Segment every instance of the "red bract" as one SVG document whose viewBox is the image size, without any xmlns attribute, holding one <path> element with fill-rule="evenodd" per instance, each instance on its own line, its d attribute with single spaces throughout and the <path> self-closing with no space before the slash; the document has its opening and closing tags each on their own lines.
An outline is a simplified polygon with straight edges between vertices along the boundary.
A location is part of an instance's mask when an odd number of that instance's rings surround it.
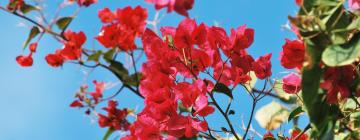
<svg viewBox="0 0 360 140">
<path fill-rule="evenodd" d="M 161 134 L 160 133 L 160 129 L 159 125 L 155 120 L 151 118 L 146 115 L 138 115 L 137 119 L 130 127 L 130 135 L 127 136 L 123 138 L 120 139 L 123 140 L 161 140 L 162 138 Z"/>
<path fill-rule="evenodd" d="M 68 30 L 70 31 L 66 31 L 64 35 L 67 40 L 67 41 L 64 42 L 64 47 L 60 52 L 60 53 L 65 59 L 70 60 L 76 60 L 80 58 L 81 56 L 82 50 L 82 46 L 85 42 L 86 41 L 86 37 L 84 33 L 82 32 L 75 33 L 75 32 Z"/>
<path fill-rule="evenodd" d="M 350 96 L 351 92 L 349 88 L 354 79 L 355 73 L 353 66 L 349 65 L 348 66 L 336 67 L 328 68 L 325 73 L 324 76 L 324 80 L 320 85 L 320 87 L 326 90 L 327 90 L 327 102 L 330 103 L 337 103 L 338 101 L 338 93 L 340 93 L 340 98 L 342 99 L 346 98 Z"/>
<path fill-rule="evenodd" d="M 271 76 L 272 75 L 271 68 L 271 63 L 270 59 L 272 55 L 271 53 L 260 57 L 252 64 L 253 70 L 255 73 L 257 77 L 257 78 L 262 79 L 264 79 Z"/>
<path fill-rule="evenodd" d="M 192 9 L 194 2 L 194 0 L 144 0 L 147 2 L 154 4 L 156 9 L 159 10 L 166 7 L 168 8 L 167 11 L 169 13 L 173 11 L 174 10 L 179 14 L 188 17 L 188 13 L 187 11 Z"/>
<path fill-rule="evenodd" d="M 26 56 L 22 55 L 16 57 L 16 60 L 19 65 L 23 67 L 29 67 L 33 65 L 33 61 L 32 54 L 31 52 L 30 54 Z"/>
<path fill-rule="evenodd" d="M 358 0 L 349 0 L 348 3 L 348 7 L 353 10 L 357 10 L 360 9 L 360 1 Z"/>
<path fill-rule="evenodd" d="M 90 94 L 93 98 L 95 101 L 95 103 L 98 103 L 99 99 L 102 98 L 102 94 L 104 89 L 105 89 L 105 83 L 103 82 L 97 82 L 95 79 L 93 82 L 95 86 L 95 91 L 90 93 Z"/>
<path fill-rule="evenodd" d="M 135 42 L 135 38 L 141 36 L 143 33 L 145 28 L 147 15 L 147 10 L 139 6 L 135 7 L 137 8 L 126 7 L 123 9 L 117 9 L 116 13 L 112 13 L 109 9 L 105 9 L 99 12 L 99 16 L 104 23 L 111 23 L 110 25 L 106 25 L 102 27 L 100 34 L 96 38 L 101 44 L 107 48 L 113 48 L 118 47 L 124 51 L 130 51 L 136 48 Z"/>
<path fill-rule="evenodd" d="M 99 119 L 98 124 L 99 122 L 100 127 L 110 127 L 110 129 L 121 130 L 128 130 L 130 126 L 130 124 L 126 119 L 128 113 L 127 109 L 123 109 L 121 110 L 116 108 L 117 104 L 117 102 L 112 100 L 108 102 L 108 107 L 102 109 L 105 110 L 107 113 L 107 115 L 105 115 L 99 114 Z"/>
<path fill-rule="evenodd" d="M 29 48 L 30 52 L 35 53 L 38 45 L 37 43 L 31 43 L 29 46 Z"/>
<path fill-rule="evenodd" d="M 55 54 L 48 54 L 45 58 L 48 64 L 53 67 L 57 67 L 62 66 L 65 60 L 63 60 L 65 59 L 61 56 L 60 51 L 59 49 Z"/>
<path fill-rule="evenodd" d="M 273 139 L 271 138 L 275 139 L 273 134 L 270 132 L 268 132 L 264 134 L 263 139 L 264 140 Z"/>
<path fill-rule="evenodd" d="M 112 12 L 109 8 L 105 8 L 101 10 L 98 12 L 99 19 L 100 18 L 103 23 L 111 23 L 115 20 L 116 16 L 116 14 Z"/>
<path fill-rule="evenodd" d="M 231 49 L 235 52 L 239 52 L 244 49 L 248 48 L 253 43 L 254 39 L 254 30 L 250 28 L 247 28 L 246 25 L 245 25 L 238 27 L 236 30 L 234 29 L 231 30 L 231 34 L 230 38 L 231 44 Z M 230 48 L 224 48 L 224 50 L 228 50 Z"/>
<path fill-rule="evenodd" d="M 304 61 L 305 55 L 305 47 L 302 41 L 300 40 L 294 40 L 292 41 L 288 39 L 286 39 L 286 43 L 282 46 L 283 50 L 280 55 L 281 65 L 286 68 L 289 69 L 291 69 L 296 68 L 301 69 Z"/>
<path fill-rule="evenodd" d="M 294 94 L 298 93 L 301 89 L 301 78 L 297 75 L 293 73 L 290 74 L 286 76 L 282 79 L 283 84 L 282 87 L 285 92 L 290 94 Z"/>
<path fill-rule="evenodd" d="M 81 101 L 77 100 L 73 101 L 70 105 L 70 107 L 74 107 L 72 108 L 79 107 L 84 107 L 84 106 Z"/>
<path fill-rule="evenodd" d="M 303 2 L 303 0 L 295 0 L 296 4 L 299 6 L 301 6 Z"/>
<path fill-rule="evenodd" d="M 180 22 L 180 23 L 177 29 L 176 28 L 176 33 L 174 39 L 174 44 L 176 48 L 181 49 L 192 47 L 193 43 L 192 38 L 192 34 L 194 30 L 195 30 L 197 25 L 196 24 L 195 20 L 194 20 L 187 18 Z"/>
<path fill-rule="evenodd" d="M 10 0 L 8 6 L 7 4 L 7 9 L 11 11 L 17 10 L 21 8 L 25 3 L 23 0 Z"/>
<path fill-rule="evenodd" d="M 122 9 L 117 9 L 116 14 L 117 12 L 117 17 L 120 23 L 123 28 L 127 28 L 124 30 L 133 31 L 136 36 L 140 35 L 142 34 L 144 30 L 146 25 L 146 21 L 148 14 L 147 9 L 143 8 L 140 6 L 134 7 L 136 8 L 132 8 L 129 6 Z"/>
<path fill-rule="evenodd" d="M 309 136 L 305 133 L 303 134 L 299 137 L 296 136 L 300 135 L 301 132 L 295 129 L 294 129 L 291 134 L 291 137 L 290 138 L 286 138 L 286 140 L 309 140 Z"/>
<path fill-rule="evenodd" d="M 179 14 L 187 17 L 189 16 L 187 11 L 192 9 L 194 2 L 194 0 L 177 0 L 175 1 L 174 10 Z"/>
<path fill-rule="evenodd" d="M 195 118 L 191 118 L 190 116 L 184 117 L 186 116 L 177 115 L 179 116 L 174 117 L 169 121 L 168 128 L 169 134 L 174 136 L 179 137 L 186 136 L 184 137 L 190 138 L 194 136 L 199 132 L 203 132 L 207 131 L 208 127 L 208 125 L 205 121 L 201 121 Z"/>
</svg>

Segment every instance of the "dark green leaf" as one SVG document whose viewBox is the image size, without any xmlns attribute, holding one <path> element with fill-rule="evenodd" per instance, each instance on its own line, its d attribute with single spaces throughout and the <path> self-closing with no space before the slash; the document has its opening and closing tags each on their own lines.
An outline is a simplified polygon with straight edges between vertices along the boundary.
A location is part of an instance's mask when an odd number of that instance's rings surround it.
<svg viewBox="0 0 360 140">
<path fill-rule="evenodd" d="M 124 81 L 124 84 L 132 86 L 138 86 L 143 75 L 141 74 L 143 73 L 138 73 L 140 72 L 133 74 L 127 77 L 125 77 L 123 83 Z"/>
<path fill-rule="evenodd" d="M 122 82 L 126 77 L 130 76 L 127 74 L 129 74 L 127 69 L 123 66 L 123 64 L 117 61 L 111 61 L 110 64 L 109 68 Z"/>
<path fill-rule="evenodd" d="M 223 127 L 221 127 L 221 130 L 224 132 L 228 132 L 227 128 Z"/>
<path fill-rule="evenodd" d="M 233 99 L 232 91 L 225 85 L 221 83 L 217 83 L 214 88 L 213 90 L 216 92 L 224 93 L 224 94 L 228 96 L 232 99 Z"/>
<path fill-rule="evenodd" d="M 114 130 L 109 128 L 105 134 L 103 138 L 103 140 L 108 140 L 108 139 L 110 136 L 114 131 Z"/>
<path fill-rule="evenodd" d="M 294 118 L 300 115 L 300 113 L 305 112 L 303 111 L 301 106 L 300 106 L 295 109 L 289 114 L 288 121 L 289 122 Z"/>
<path fill-rule="evenodd" d="M 25 4 L 20 8 L 22 9 L 20 9 L 23 14 L 26 14 L 30 12 L 35 10 L 39 10 L 39 9 L 31 5 Z"/>
<path fill-rule="evenodd" d="M 113 57 L 116 51 L 115 49 L 111 49 L 109 50 L 105 53 L 103 57 L 105 61 L 110 62 L 113 60 Z"/>
<path fill-rule="evenodd" d="M 190 138 L 184 137 L 179 138 L 179 140 L 197 140 L 197 137 L 195 136 Z"/>
<path fill-rule="evenodd" d="M 325 64 L 329 66 L 342 66 L 351 64 L 357 60 L 360 56 L 360 34 L 356 34 L 358 35 L 354 35 L 354 36 L 350 42 L 341 46 L 337 45 L 333 46 L 330 46 L 326 48 L 322 55 L 322 59 Z"/>
<path fill-rule="evenodd" d="M 40 33 L 40 29 L 36 26 L 33 26 L 31 30 L 30 31 L 29 36 L 28 34 L 28 39 L 25 41 L 23 49 L 24 48 L 25 49 L 33 38 L 34 38 Z"/>
<path fill-rule="evenodd" d="M 97 51 L 96 53 L 94 53 L 88 57 L 87 61 L 92 61 L 99 62 L 100 56 L 102 55 L 102 51 L 101 50 Z"/>
<path fill-rule="evenodd" d="M 71 22 L 73 18 L 71 17 L 63 17 L 59 19 L 58 19 L 56 23 L 56 24 L 60 30 L 65 30 L 67 27 Z"/>
<path fill-rule="evenodd" d="M 234 110 L 230 110 L 229 113 L 229 115 L 234 115 L 235 113 L 235 111 Z"/>
</svg>

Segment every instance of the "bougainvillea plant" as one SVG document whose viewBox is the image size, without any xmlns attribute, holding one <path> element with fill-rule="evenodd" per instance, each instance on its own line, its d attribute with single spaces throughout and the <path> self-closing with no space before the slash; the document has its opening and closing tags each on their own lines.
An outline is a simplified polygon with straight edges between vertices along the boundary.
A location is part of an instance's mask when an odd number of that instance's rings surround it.
<svg viewBox="0 0 360 140">
<path fill-rule="evenodd" d="M 106 7 L 98 10 L 98 17 L 102 24 L 99 28 L 98 35 L 89 37 L 82 31 L 74 31 L 69 28 L 75 16 L 56 17 L 49 22 L 36 22 L 28 13 L 37 11 L 42 21 L 47 21 L 40 5 L 23 0 L 10 0 L 7 5 L 0 6 L 1 10 L 27 21 L 33 25 L 23 47 L 29 54 L 16 56 L 16 62 L 23 67 L 32 67 L 33 57 L 37 57 L 36 50 L 44 35 L 51 35 L 62 45 L 43 58 L 51 68 L 59 68 L 65 63 L 73 63 L 90 69 L 101 68 L 111 72 L 121 83 L 120 89 L 110 97 L 103 96 L 107 82 L 93 80 L 93 90 L 86 85 L 81 86 L 69 107 L 84 109 L 86 114 L 95 116 L 101 128 L 108 129 L 103 139 L 107 139 L 117 131 L 124 132 L 120 140 L 203 139 L 275 139 L 286 140 L 329 139 L 360 139 L 360 133 L 360 59 L 360 0 L 294 0 L 300 10 L 296 14 L 289 16 L 290 30 L 298 37 L 294 39 L 285 39 L 279 59 L 283 67 L 291 72 L 281 78 L 272 77 L 271 53 L 255 58 L 246 51 L 254 41 L 255 30 L 245 25 L 235 27 L 228 31 L 221 27 L 207 24 L 192 18 L 188 11 L 197 6 L 195 0 L 144 0 L 148 3 L 153 4 L 156 10 L 166 9 L 168 13 L 175 12 L 185 18 L 176 26 L 157 27 L 158 20 L 150 21 L 148 9 L 140 6 L 130 7 L 122 7 L 112 10 Z M 239 87 L 251 97 L 252 106 L 248 121 L 240 129 L 241 122 L 230 119 L 235 113 L 236 107 L 231 106 L 233 102 L 240 102 L 233 95 L 233 91 Z M 143 100 L 144 107 L 139 110 L 132 108 L 117 108 L 120 103 L 113 99 L 117 96 L 127 96 L 118 94 L 126 88 Z M 64 0 L 60 9 L 72 4 L 85 8 L 97 3 L 97 0 Z M 207 117 L 219 113 L 224 127 L 212 129 L 211 121 L 207 121 Z M 293 122 L 293 127 L 288 134 L 272 132 L 286 122 Z M 259 135 L 251 126 L 253 118 L 268 132 Z M 257 103 L 266 96 L 273 97 L 274 101 L 256 110 Z M 91 39 L 96 41 L 104 47 L 98 50 L 83 45 Z M 309 121 L 305 128 L 298 128 L 299 116 L 305 114 Z M 224 107 L 215 96 L 221 93 L 230 100 Z M 130 57 L 132 67 L 124 67 L 124 61 L 119 55 Z M 254 86 L 259 79 L 263 85 Z M 140 60 L 142 52 L 147 56 Z M 61 30 L 55 30 L 55 25 Z"/>
</svg>

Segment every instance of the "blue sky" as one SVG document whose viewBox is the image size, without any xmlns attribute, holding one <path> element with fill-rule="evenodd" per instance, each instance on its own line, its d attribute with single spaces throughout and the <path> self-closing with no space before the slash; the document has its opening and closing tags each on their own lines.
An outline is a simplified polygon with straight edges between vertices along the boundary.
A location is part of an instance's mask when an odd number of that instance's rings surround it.
<svg viewBox="0 0 360 140">
<path fill-rule="evenodd" d="M 43 58 L 47 54 L 62 46 L 55 42 L 51 37 L 47 36 L 41 41 L 38 48 L 38 52 L 34 56 L 34 66 L 30 68 L 22 68 L 16 64 L 15 57 L 22 53 L 22 43 L 26 39 L 28 32 L 27 27 L 19 27 L 19 23 L 29 24 L 16 17 L 2 11 L 0 11 L 0 27 L 1 51 L 0 60 L 1 69 L 0 76 L 0 108 L 1 112 L 0 119 L 0 140 L 23 140 L 27 139 L 46 140 L 76 140 L 80 139 L 95 140 L 101 139 L 106 129 L 101 129 L 93 119 L 84 115 L 83 110 L 69 108 L 69 104 L 73 99 L 74 94 L 82 83 L 91 83 L 92 80 L 97 79 L 101 81 L 110 81 L 115 82 L 116 78 L 110 73 L 102 69 L 98 69 L 92 72 L 90 76 L 85 78 L 84 69 L 72 64 L 67 64 L 62 68 L 55 69 L 48 66 Z M 282 29 L 281 26 L 287 22 L 287 16 L 296 12 L 297 8 L 293 0 L 213 0 L 196 0 L 193 10 L 190 11 L 190 17 L 196 19 L 198 23 L 203 22 L 209 25 L 216 23 L 223 27 L 228 31 L 241 25 L 246 24 L 250 27 L 255 29 L 255 42 L 249 50 L 249 53 L 256 57 L 270 52 L 273 53 L 273 72 L 275 77 L 285 70 L 281 68 L 278 59 L 279 53 L 286 37 L 293 38 L 294 36 L 289 32 Z M 87 46 L 93 45 L 93 38 L 98 32 L 101 25 L 97 15 L 97 11 L 102 8 L 107 7 L 114 9 L 123 7 L 127 5 L 141 5 L 149 9 L 149 16 L 151 20 L 155 12 L 153 6 L 140 0 L 99 0 L 99 3 L 88 8 L 81 9 L 79 15 L 69 27 L 76 31 L 82 30 L 87 34 L 88 38 Z M 243 115 L 246 123 L 250 112 L 250 97 L 239 91 L 235 96 L 235 102 L 233 106 L 237 110 L 236 115 L 231 118 L 235 123 L 240 124 Z M 142 101 L 126 90 L 118 99 L 121 107 L 129 106 L 134 107 Z M 184 18 L 173 13 L 165 16 L 160 25 L 168 25 L 175 26 Z M 50 17 L 54 12 L 55 7 L 61 0 L 44 0 L 47 4 L 47 16 Z M 209 118 L 213 123 L 209 125 L 218 127 L 224 125 L 224 120 L 218 116 Z M 64 10 L 61 14 L 66 16 L 74 10 L 74 5 Z M 254 121 L 253 125 L 255 129 L 262 133 L 266 132 Z M 264 104 L 273 100 L 270 98 L 266 98 L 259 103 Z M 95 43 L 95 48 L 102 48 L 99 44 Z M 1 1 L 0 5 L 4 6 L 7 1 Z M 111 94 L 112 90 L 108 90 L 106 94 Z"/>
</svg>

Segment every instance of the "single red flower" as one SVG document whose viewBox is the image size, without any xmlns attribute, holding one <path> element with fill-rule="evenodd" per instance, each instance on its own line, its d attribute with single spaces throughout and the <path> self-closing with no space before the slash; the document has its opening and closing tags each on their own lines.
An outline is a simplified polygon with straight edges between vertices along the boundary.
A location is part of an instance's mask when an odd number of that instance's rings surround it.
<svg viewBox="0 0 360 140">
<path fill-rule="evenodd" d="M 295 138 L 298 138 L 296 140 L 309 140 L 309 137 L 306 133 L 302 134 L 299 138 L 298 135 L 300 135 L 301 132 L 295 129 L 293 131 L 292 129 L 291 137 L 290 138 L 286 138 L 286 140 L 295 140 Z"/>
<path fill-rule="evenodd" d="M 291 69 L 296 68 L 301 69 L 304 61 L 305 55 L 305 46 L 301 40 L 294 40 L 292 41 L 288 39 L 286 39 L 286 43 L 282 46 L 283 50 L 280 55 L 281 65 L 286 68 L 289 69 Z"/>
<path fill-rule="evenodd" d="M 146 2 L 154 4 L 156 10 L 159 10 L 163 8 L 167 8 L 167 12 L 169 13 L 175 10 L 178 14 L 188 17 L 188 10 L 191 10 L 193 6 L 194 2 L 194 0 L 145 0 Z"/>
<path fill-rule="evenodd" d="M 98 16 L 101 20 L 102 23 L 112 23 L 116 18 L 115 12 L 114 14 L 109 8 L 105 8 L 103 9 L 98 12 Z"/>
<path fill-rule="evenodd" d="M 33 65 L 33 61 L 32 54 L 31 52 L 30 54 L 26 56 L 22 55 L 16 57 L 16 60 L 19 65 L 23 67 L 29 67 Z"/>
<path fill-rule="evenodd" d="M 230 39 L 232 46 L 231 44 L 231 49 L 235 52 L 239 52 L 244 49 L 248 48 L 253 43 L 254 39 L 254 29 L 248 28 L 247 29 L 246 25 L 245 25 L 238 27 L 236 30 L 234 29 L 231 30 L 231 34 Z"/>
<path fill-rule="evenodd" d="M 64 46 L 65 46 L 60 52 L 63 57 L 68 60 L 76 60 L 80 58 L 81 56 L 82 50 L 82 46 L 85 42 L 86 41 L 86 37 L 84 33 L 83 32 L 79 32 L 77 33 L 69 30 L 65 32 L 64 35 L 67 40 L 67 41 L 64 42 Z"/>
<path fill-rule="evenodd" d="M 29 46 L 29 48 L 30 52 L 35 53 L 38 45 L 38 43 L 31 43 Z"/>
<path fill-rule="evenodd" d="M 301 78 L 297 75 L 293 73 L 290 74 L 286 76 L 282 79 L 283 84 L 282 87 L 285 92 L 290 94 L 294 94 L 298 93 L 301 89 Z"/>
<path fill-rule="evenodd" d="M 129 6 L 122 9 L 117 9 L 116 14 L 122 28 L 125 28 L 125 30 L 134 32 L 135 36 L 139 36 L 140 35 L 144 32 L 146 24 L 146 20 L 148 15 L 148 13 L 147 9 L 143 8 L 140 6 L 133 8 Z"/>
<path fill-rule="evenodd" d="M 192 9 L 193 8 L 194 0 L 177 0 L 175 1 L 174 10 L 179 14 L 187 17 L 189 16 L 187 11 Z"/>
<path fill-rule="evenodd" d="M 93 82 L 95 86 L 95 91 L 90 93 L 91 97 L 92 96 L 96 103 L 99 103 L 97 102 L 101 99 L 99 98 L 102 98 L 102 94 L 105 88 L 105 83 L 103 82 L 97 82 L 95 79 Z"/>
<path fill-rule="evenodd" d="M 298 6 L 302 6 L 303 2 L 303 0 L 295 0 L 295 1 L 297 5 Z"/>
<path fill-rule="evenodd" d="M 264 79 L 271 76 L 272 75 L 271 68 L 271 63 L 270 59 L 272 55 L 270 52 L 269 54 L 267 54 L 258 58 L 257 60 L 256 58 L 256 61 L 252 63 L 253 70 L 255 73 L 257 77 L 257 78 L 262 79 Z"/>
<path fill-rule="evenodd" d="M 207 122 L 198 120 L 198 119 L 190 117 L 191 116 L 184 116 L 179 115 L 175 116 L 169 121 L 168 126 L 168 130 L 169 134 L 174 136 L 176 137 L 180 137 L 184 136 L 188 138 L 195 136 L 198 132 L 206 132 L 208 128 L 208 126 Z"/>
<path fill-rule="evenodd" d="M 337 103 L 338 101 L 338 96 L 340 92 L 340 94 L 341 99 L 343 99 L 349 97 L 351 93 L 349 86 L 350 85 L 351 85 L 355 77 L 355 72 L 353 66 L 349 65 L 345 66 L 339 67 L 334 67 L 328 68 L 324 74 L 324 80 L 320 85 L 320 87 L 326 90 L 327 90 L 327 102 L 330 103 Z"/>
<path fill-rule="evenodd" d="M 117 104 L 117 102 L 112 100 L 110 100 L 107 107 L 103 108 L 107 113 L 107 115 L 99 114 L 99 118 L 98 122 L 101 128 L 102 127 L 109 127 L 112 129 L 119 130 L 123 130 L 127 131 L 129 129 L 130 125 L 130 124 L 126 119 L 128 113 L 127 109 L 123 109 L 121 110 L 116 108 Z"/>
<path fill-rule="evenodd" d="M 79 6 L 83 6 L 87 7 L 97 2 L 99 0 L 76 0 Z M 74 0 L 69 0 L 72 1 L 76 1 Z"/>
<path fill-rule="evenodd" d="M 63 57 L 62 55 L 61 57 L 60 50 L 59 50 L 54 54 L 48 54 L 45 58 L 48 64 L 53 67 L 57 67 L 62 66 L 65 60 Z"/>
<path fill-rule="evenodd" d="M 195 20 L 187 18 L 182 21 L 181 21 L 176 30 L 176 33 L 174 39 L 174 43 L 175 47 L 181 50 L 184 48 L 188 48 L 193 46 L 192 35 L 193 31 L 195 30 L 197 26 Z"/>
<path fill-rule="evenodd" d="M 263 139 L 264 140 L 271 138 L 274 138 L 274 136 L 269 130 L 268 132 L 264 134 Z"/>
</svg>

